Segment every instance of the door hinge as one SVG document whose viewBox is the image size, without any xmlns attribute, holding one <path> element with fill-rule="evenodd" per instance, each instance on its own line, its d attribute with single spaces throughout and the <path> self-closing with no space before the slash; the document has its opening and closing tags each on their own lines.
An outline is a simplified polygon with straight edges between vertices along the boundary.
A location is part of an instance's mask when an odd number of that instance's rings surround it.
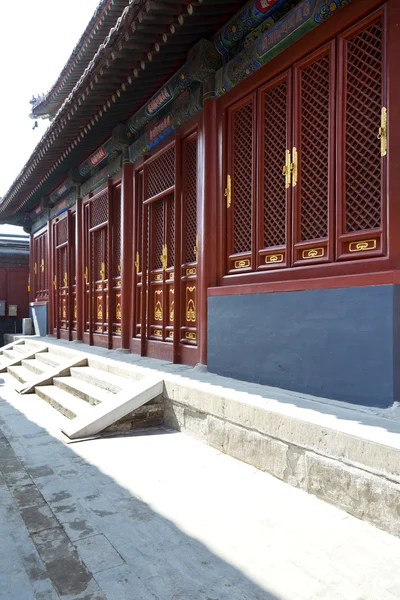
<svg viewBox="0 0 400 600">
<path fill-rule="evenodd" d="M 53 283 L 54 289 L 57 289 L 57 278 L 55 274 L 54 276 Z"/>
<path fill-rule="evenodd" d="M 162 269 L 165 271 L 167 267 L 168 260 L 168 256 L 167 245 L 163 245 L 163 250 L 161 255 L 160 258 L 162 266 Z"/>
<path fill-rule="evenodd" d="M 226 197 L 227 201 L 227 208 L 230 208 L 231 204 L 231 177 L 228 173 L 227 178 L 227 185 L 225 189 L 224 196 Z"/>
<path fill-rule="evenodd" d="M 68 276 L 66 271 L 64 274 L 63 284 L 64 282 L 64 287 L 67 287 L 68 285 Z"/>
<path fill-rule="evenodd" d="M 380 151 L 381 157 L 386 156 L 387 152 L 387 111 L 386 107 L 381 107 L 381 123 L 378 132 L 378 136 L 377 136 L 380 141 Z"/>
<path fill-rule="evenodd" d="M 34 273 L 36 276 L 37 272 L 37 263 L 35 263 L 34 266 Z"/>
<path fill-rule="evenodd" d="M 136 275 L 139 271 L 140 265 L 140 256 L 138 251 L 136 251 L 136 255 L 134 264 L 136 272 Z"/>
<path fill-rule="evenodd" d="M 286 189 L 290 187 L 291 175 L 291 157 L 290 150 L 286 149 L 285 156 L 285 163 L 282 170 L 282 174 L 284 175 L 285 179 L 285 187 Z"/>
<path fill-rule="evenodd" d="M 88 267 L 86 266 L 84 274 L 84 278 L 87 285 L 88 282 Z"/>
<path fill-rule="evenodd" d="M 292 187 L 295 187 L 297 183 L 298 177 L 298 155 L 296 147 L 292 147 L 292 160 L 290 168 L 291 174 L 292 183 Z"/>
</svg>

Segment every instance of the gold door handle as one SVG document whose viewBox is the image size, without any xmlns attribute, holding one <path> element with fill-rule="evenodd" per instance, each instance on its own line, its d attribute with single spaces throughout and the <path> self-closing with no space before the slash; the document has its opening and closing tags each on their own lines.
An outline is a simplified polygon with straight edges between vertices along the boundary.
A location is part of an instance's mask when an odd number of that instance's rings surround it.
<svg viewBox="0 0 400 600">
<path fill-rule="evenodd" d="M 140 264 L 140 256 L 138 250 L 136 253 L 134 265 L 135 266 L 136 274 L 139 272 Z"/>
<path fill-rule="evenodd" d="M 224 196 L 226 197 L 227 201 L 227 208 L 230 208 L 231 204 L 231 177 L 228 173 L 227 178 L 227 185 L 225 189 Z"/>
<path fill-rule="evenodd" d="M 291 175 L 291 157 L 290 150 L 286 149 L 285 156 L 285 163 L 282 169 L 282 173 L 285 177 L 285 189 L 289 188 L 290 187 Z"/>
<path fill-rule="evenodd" d="M 64 282 L 64 287 L 67 287 L 68 285 L 68 276 L 66 272 L 64 274 L 63 284 Z"/>
<path fill-rule="evenodd" d="M 292 187 L 295 187 L 297 183 L 298 177 L 298 155 L 296 147 L 292 147 L 292 160 L 290 168 L 291 173 L 292 177 Z"/>
<path fill-rule="evenodd" d="M 36 276 L 37 272 L 37 263 L 35 263 L 34 266 L 34 273 Z"/>
<path fill-rule="evenodd" d="M 44 260 L 43 258 L 40 265 L 41 271 L 42 272 L 44 272 L 45 266 Z"/>
<path fill-rule="evenodd" d="M 377 137 L 380 141 L 380 149 L 381 157 L 386 156 L 387 152 L 387 109 L 384 107 L 382 107 L 381 112 L 381 125 L 379 128 Z"/>
<path fill-rule="evenodd" d="M 84 274 L 84 279 L 87 285 L 88 281 L 88 267 L 86 266 Z"/>
<path fill-rule="evenodd" d="M 163 250 L 161 255 L 160 256 L 161 263 L 162 265 L 162 269 L 165 271 L 167 267 L 168 261 L 168 256 L 167 245 L 163 245 Z"/>
<path fill-rule="evenodd" d="M 106 263 L 102 262 L 100 272 L 101 281 L 104 282 L 105 278 L 105 264 Z"/>
<path fill-rule="evenodd" d="M 55 274 L 54 276 L 53 283 L 54 289 L 57 289 L 57 278 Z"/>
</svg>

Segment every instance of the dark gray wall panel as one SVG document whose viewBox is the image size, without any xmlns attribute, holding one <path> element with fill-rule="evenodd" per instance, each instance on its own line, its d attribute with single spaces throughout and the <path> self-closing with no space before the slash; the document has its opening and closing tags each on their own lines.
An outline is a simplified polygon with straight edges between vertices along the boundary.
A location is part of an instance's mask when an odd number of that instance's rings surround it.
<svg viewBox="0 0 400 600">
<path fill-rule="evenodd" d="M 385 407 L 390 406 L 398 397 L 397 378 L 394 371 L 394 361 L 399 351 L 400 329 L 400 287 L 387 285 L 324 290 L 317 290 L 209 297 L 208 329 L 208 370 L 219 374 L 305 393 L 367 405 Z"/>
</svg>

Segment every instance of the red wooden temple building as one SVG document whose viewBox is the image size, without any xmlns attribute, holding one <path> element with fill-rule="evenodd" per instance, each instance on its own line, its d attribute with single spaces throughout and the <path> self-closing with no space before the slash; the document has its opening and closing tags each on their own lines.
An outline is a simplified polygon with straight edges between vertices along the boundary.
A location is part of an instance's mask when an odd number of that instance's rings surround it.
<svg viewBox="0 0 400 600">
<path fill-rule="evenodd" d="M 396 0 L 196 0 L 103 0 L 51 91 L 33 103 L 32 117 L 51 117 L 51 124 L 29 160 L 0 204 L 0 222 L 22 224 L 31 235 L 31 303 L 46 315 L 47 333 L 56 337 L 114 349 L 123 348 L 137 354 L 190 365 L 204 364 L 209 371 L 236 378 L 356 403 L 386 407 L 399 399 L 400 221 L 400 81 L 397 62 L 400 54 L 400 2 Z"/>
</svg>

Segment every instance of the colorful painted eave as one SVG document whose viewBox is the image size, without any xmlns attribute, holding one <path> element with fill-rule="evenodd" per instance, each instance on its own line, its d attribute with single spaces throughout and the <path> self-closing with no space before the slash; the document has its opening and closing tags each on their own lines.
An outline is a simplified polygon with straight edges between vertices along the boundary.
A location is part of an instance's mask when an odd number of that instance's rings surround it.
<svg viewBox="0 0 400 600">
<path fill-rule="evenodd" d="M 49 91 L 37 100 L 32 106 L 31 118 L 44 117 L 52 117 L 55 115 L 78 81 L 112 27 L 121 15 L 127 3 L 127 0 L 101 0 L 101 1 L 55 83 Z"/>
<path fill-rule="evenodd" d="M 174 0 L 168 3 L 131 0 L 127 5 L 68 96 L 64 101 L 47 131 L 0 204 L 0 222 L 21 222 L 21 211 L 33 207 L 43 195 L 48 193 L 62 181 L 69 169 L 79 164 L 107 139 L 112 129 L 134 113 L 153 95 L 186 60 L 187 52 L 200 38 L 212 36 L 244 4 L 243 0 L 216 4 L 211 0 L 206 0 L 192 5 Z M 210 9 L 214 19 L 210 22 Z"/>
</svg>

